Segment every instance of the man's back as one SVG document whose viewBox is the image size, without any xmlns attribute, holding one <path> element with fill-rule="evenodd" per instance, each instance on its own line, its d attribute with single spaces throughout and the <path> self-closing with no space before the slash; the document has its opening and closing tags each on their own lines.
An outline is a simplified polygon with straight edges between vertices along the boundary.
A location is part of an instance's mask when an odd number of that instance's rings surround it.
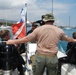
<svg viewBox="0 0 76 75">
<path fill-rule="evenodd" d="M 38 47 L 37 45 L 37 50 L 41 53 L 46 53 L 46 55 L 49 51 L 49 55 L 52 50 L 56 52 L 57 52 L 58 48 L 57 45 L 58 47 L 58 42 L 61 38 L 61 34 L 63 33 L 64 34 L 63 30 L 62 30 L 59 28 L 55 26 L 51 25 L 45 25 L 40 27 L 39 26 L 36 30 L 35 29 L 33 33 L 26 37 L 32 36 L 28 39 L 32 40 L 31 39 L 35 40 L 34 39 L 37 41 Z"/>
</svg>

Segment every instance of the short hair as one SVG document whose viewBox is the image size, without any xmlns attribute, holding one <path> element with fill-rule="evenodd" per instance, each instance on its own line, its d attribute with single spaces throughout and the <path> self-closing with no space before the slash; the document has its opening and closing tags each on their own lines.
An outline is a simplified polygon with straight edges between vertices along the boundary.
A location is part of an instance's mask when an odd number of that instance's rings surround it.
<svg viewBox="0 0 76 75">
<path fill-rule="evenodd" d="M 33 22 L 32 25 L 33 26 L 38 27 L 36 26 L 40 26 L 40 24 L 35 22 Z"/>
<path fill-rule="evenodd" d="M 43 20 L 44 16 L 44 15 L 42 15 L 41 17 Z"/>
<path fill-rule="evenodd" d="M 7 36 L 7 35 L 9 32 L 9 30 L 1 30 L 0 33 L 0 37 L 3 38 L 6 36 Z"/>
<path fill-rule="evenodd" d="M 76 39 L 76 32 L 73 33 L 73 38 Z"/>
</svg>

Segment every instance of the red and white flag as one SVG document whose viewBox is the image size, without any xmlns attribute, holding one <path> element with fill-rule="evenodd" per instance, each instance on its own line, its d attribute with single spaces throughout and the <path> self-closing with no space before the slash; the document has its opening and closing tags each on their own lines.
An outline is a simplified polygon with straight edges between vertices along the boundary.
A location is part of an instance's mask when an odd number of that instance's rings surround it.
<svg viewBox="0 0 76 75">
<path fill-rule="evenodd" d="M 13 24 L 12 27 L 13 37 L 16 38 L 21 38 L 25 36 L 26 36 L 26 27 L 25 22 L 19 22 L 21 23 Z"/>
<path fill-rule="evenodd" d="M 24 7 L 23 9 L 22 7 L 21 14 L 21 18 L 20 22 L 12 25 L 13 38 L 21 38 L 25 36 L 26 36 L 26 24 L 24 23 L 27 23 L 26 18 L 27 20 L 27 16 L 26 7 Z"/>
</svg>

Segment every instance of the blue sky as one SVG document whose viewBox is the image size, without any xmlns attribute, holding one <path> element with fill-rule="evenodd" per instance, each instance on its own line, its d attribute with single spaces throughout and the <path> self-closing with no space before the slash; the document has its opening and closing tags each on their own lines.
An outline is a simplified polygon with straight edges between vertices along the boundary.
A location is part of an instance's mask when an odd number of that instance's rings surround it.
<svg viewBox="0 0 76 75">
<path fill-rule="evenodd" d="M 0 15 L 1 13 L 0 18 L 1 19 L 14 20 L 19 21 L 21 17 L 20 14 L 21 9 L 24 7 L 25 3 L 27 3 L 27 19 L 30 21 L 35 21 L 41 19 L 41 17 L 43 14 L 50 13 L 52 12 L 52 0 L 0 0 Z M 53 0 L 53 15 L 54 13 L 55 19 L 56 19 L 55 24 L 59 26 L 69 26 L 69 22 L 70 24 L 70 26 L 76 26 L 76 0 Z M 70 19 L 70 23 L 69 21 Z"/>
</svg>

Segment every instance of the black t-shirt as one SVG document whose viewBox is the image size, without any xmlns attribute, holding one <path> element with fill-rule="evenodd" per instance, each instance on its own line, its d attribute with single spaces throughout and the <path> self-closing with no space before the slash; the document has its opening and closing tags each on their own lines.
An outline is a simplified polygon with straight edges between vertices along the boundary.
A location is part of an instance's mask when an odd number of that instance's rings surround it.
<svg viewBox="0 0 76 75">
<path fill-rule="evenodd" d="M 73 42 L 69 42 L 67 45 L 66 53 L 69 49 L 71 49 L 74 44 Z"/>
<path fill-rule="evenodd" d="M 32 28 L 31 31 L 30 29 L 27 33 L 27 35 L 33 32 Z"/>
<path fill-rule="evenodd" d="M 42 20 L 38 20 L 39 21 L 36 21 L 37 24 L 38 22 L 41 26 L 45 24 Z"/>
<path fill-rule="evenodd" d="M 14 69 L 20 65 L 23 64 L 25 64 L 25 62 L 21 55 L 20 55 L 16 46 L 14 45 L 12 45 L 0 44 L 0 65 L 1 63 L 0 68 L 1 68 L 6 64 L 4 63 L 11 62 L 7 65 L 11 64 L 12 68 L 13 69 Z M 10 67 L 10 66 L 9 65 L 9 67 Z"/>
</svg>

